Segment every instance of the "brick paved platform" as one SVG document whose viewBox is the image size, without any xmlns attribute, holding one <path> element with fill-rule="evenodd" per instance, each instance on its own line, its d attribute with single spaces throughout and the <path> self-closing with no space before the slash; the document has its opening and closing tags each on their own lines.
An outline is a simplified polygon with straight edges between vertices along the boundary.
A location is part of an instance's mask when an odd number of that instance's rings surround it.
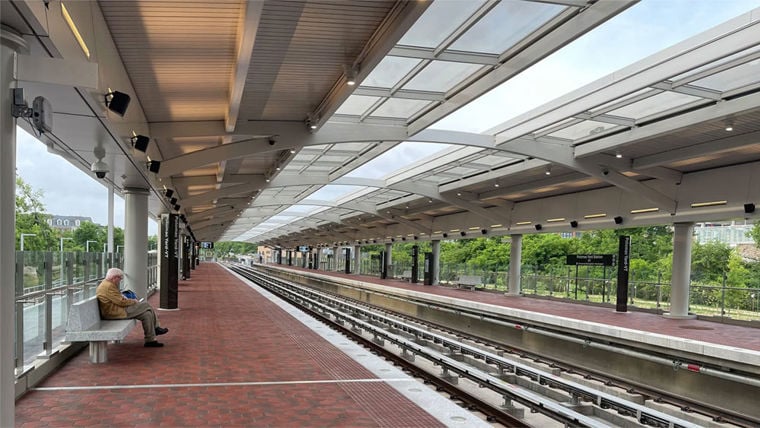
<svg viewBox="0 0 760 428">
<path fill-rule="evenodd" d="M 165 348 L 143 348 L 142 329 L 137 327 L 121 344 L 109 344 L 107 364 L 90 364 L 86 348 L 43 383 L 16 402 L 16 423 L 17 427 L 128 426 L 144 427 L 245 426 L 270 427 L 400 427 L 473 426 L 483 422 L 326 327 L 305 325 L 311 317 L 301 322 L 277 304 L 220 266 L 212 263 L 203 263 L 193 272 L 191 279 L 179 283 L 179 311 L 159 311 L 160 322 L 171 331 L 160 338 Z M 372 366 L 381 368 L 384 378 L 372 371 Z M 356 359 L 373 360 L 370 364 L 360 365 Z M 158 307 L 158 294 L 149 300 Z"/>
</svg>

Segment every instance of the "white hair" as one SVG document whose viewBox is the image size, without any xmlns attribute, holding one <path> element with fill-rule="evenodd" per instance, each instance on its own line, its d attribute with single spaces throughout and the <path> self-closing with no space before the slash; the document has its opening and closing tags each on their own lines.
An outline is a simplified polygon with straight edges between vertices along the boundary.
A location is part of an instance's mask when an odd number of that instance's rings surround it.
<svg viewBox="0 0 760 428">
<path fill-rule="evenodd" d="M 122 277 L 123 279 L 124 274 L 122 270 L 118 268 L 110 268 L 107 272 L 105 278 L 105 279 L 110 281 L 117 277 Z"/>
</svg>

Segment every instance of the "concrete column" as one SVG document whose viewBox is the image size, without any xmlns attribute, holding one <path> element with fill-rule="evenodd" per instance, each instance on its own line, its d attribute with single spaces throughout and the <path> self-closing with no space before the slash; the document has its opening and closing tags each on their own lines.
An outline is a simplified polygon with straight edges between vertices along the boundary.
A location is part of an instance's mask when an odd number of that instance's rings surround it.
<svg viewBox="0 0 760 428">
<path fill-rule="evenodd" d="M 694 223 L 674 223 L 673 256 L 670 302 L 671 300 L 671 312 L 664 314 L 665 317 L 678 319 L 695 318 L 695 315 L 689 315 L 688 310 L 689 303 L 691 259 L 691 252 L 693 237 Z"/>
<path fill-rule="evenodd" d="M 354 268 L 352 273 L 357 274 L 361 274 L 361 248 L 358 244 L 354 248 Z"/>
<path fill-rule="evenodd" d="M 3 83 L 0 87 L 1 96 L 0 121 L 2 136 L 0 146 L 0 427 L 13 427 L 15 423 L 14 407 L 15 403 L 15 366 L 14 362 L 15 314 L 15 193 L 16 155 L 16 120 L 12 115 L 10 107 L 12 102 L 11 88 L 15 88 L 16 52 L 27 49 L 22 37 L 3 26 L 2 31 L 0 53 L 0 79 Z"/>
<path fill-rule="evenodd" d="M 147 298 L 147 263 L 148 203 L 148 190 L 139 188 L 128 188 L 124 189 L 125 197 L 125 258 L 124 262 L 125 284 L 122 288 L 128 288 L 134 291 L 139 298 Z"/>
<path fill-rule="evenodd" d="M 339 256 L 338 251 L 339 247 L 335 246 L 333 247 L 332 248 L 332 258 L 331 263 L 332 263 L 328 268 L 328 270 L 334 271 L 338 271 L 338 259 L 337 259 Z"/>
<path fill-rule="evenodd" d="M 509 276 L 508 291 L 506 294 L 510 296 L 519 296 L 521 293 L 521 263 L 522 241 L 522 235 L 517 234 L 511 236 L 510 260 L 509 269 Z"/>
<path fill-rule="evenodd" d="M 432 273 L 432 285 L 439 285 L 440 281 L 440 240 L 432 240 L 432 267 L 431 265 Z"/>
<path fill-rule="evenodd" d="M 392 263 L 392 250 L 393 244 L 391 243 L 386 243 L 385 246 L 387 269 L 388 278 L 393 278 Z"/>
<path fill-rule="evenodd" d="M 114 243 L 114 187 L 112 183 L 108 187 L 108 216 L 107 239 L 107 253 L 113 253 L 115 248 Z"/>
</svg>

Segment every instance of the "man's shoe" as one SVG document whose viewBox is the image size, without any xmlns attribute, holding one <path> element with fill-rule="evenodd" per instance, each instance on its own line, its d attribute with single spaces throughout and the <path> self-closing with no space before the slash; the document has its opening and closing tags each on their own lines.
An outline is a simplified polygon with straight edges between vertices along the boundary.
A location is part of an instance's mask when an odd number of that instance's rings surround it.
<svg viewBox="0 0 760 428">
<path fill-rule="evenodd" d="M 164 344 L 157 341 L 151 341 L 149 342 L 145 342 L 144 347 L 149 347 L 153 348 L 162 347 L 164 346 Z"/>
<path fill-rule="evenodd" d="M 155 334 L 158 335 L 162 335 L 168 333 L 169 329 L 168 328 L 156 327 L 155 330 Z"/>
</svg>

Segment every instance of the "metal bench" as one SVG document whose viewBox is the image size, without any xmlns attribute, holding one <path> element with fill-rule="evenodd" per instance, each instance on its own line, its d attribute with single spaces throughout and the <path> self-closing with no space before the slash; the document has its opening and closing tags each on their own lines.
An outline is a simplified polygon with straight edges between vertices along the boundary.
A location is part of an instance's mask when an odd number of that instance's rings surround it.
<svg viewBox="0 0 760 428">
<path fill-rule="evenodd" d="M 483 286 L 483 282 L 481 276 L 471 275 L 461 275 L 457 281 L 458 288 L 466 288 L 472 290 L 478 287 Z"/>
<path fill-rule="evenodd" d="M 72 304 L 70 308 L 65 338 L 65 342 L 89 342 L 89 355 L 91 363 L 107 363 L 107 341 L 121 341 L 136 326 L 136 320 L 132 319 L 106 320 L 101 320 L 97 297 L 92 297 L 85 300 Z"/>
<path fill-rule="evenodd" d="M 402 280 L 411 281 L 412 275 L 412 271 L 410 270 L 406 270 L 402 272 L 401 278 Z"/>
</svg>

